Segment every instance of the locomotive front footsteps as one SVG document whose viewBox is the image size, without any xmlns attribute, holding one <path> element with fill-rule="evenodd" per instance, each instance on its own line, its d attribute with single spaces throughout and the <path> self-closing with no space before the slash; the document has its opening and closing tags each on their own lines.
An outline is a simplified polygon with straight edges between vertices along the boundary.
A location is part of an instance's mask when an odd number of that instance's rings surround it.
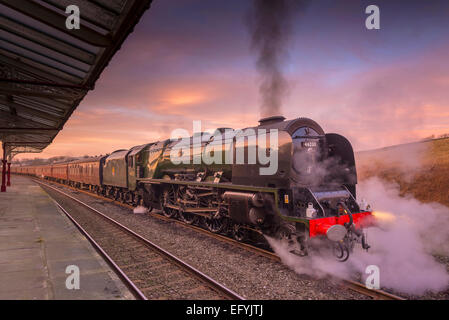
<svg viewBox="0 0 449 320">
<path fill-rule="evenodd" d="M 346 138 L 337 134 L 326 134 L 316 122 L 310 119 L 302 118 L 286 121 L 284 117 L 276 116 L 260 120 L 259 126 L 245 129 L 246 134 L 243 143 L 236 143 L 237 137 L 225 138 L 225 129 L 220 129 L 213 139 L 200 140 L 200 145 L 190 145 L 188 152 L 178 150 L 182 139 L 160 141 L 134 147 L 129 150 L 118 150 L 107 156 L 87 159 L 69 163 L 32 167 L 12 167 L 13 172 L 32 175 L 90 190 L 126 203 L 160 209 L 166 217 L 178 218 L 189 224 L 200 224 L 215 233 L 226 233 L 241 241 L 255 232 L 279 239 L 288 246 L 290 252 L 303 256 L 311 254 L 315 244 L 331 249 L 336 258 L 341 261 L 347 260 L 356 243 L 360 243 L 363 249 L 368 249 L 363 228 L 374 223 L 372 213 L 359 206 L 356 200 L 357 177 L 352 146 Z M 277 170 L 273 174 L 265 175 L 259 173 L 272 164 L 263 163 L 227 161 L 194 161 L 198 153 L 204 154 L 215 140 L 223 141 L 222 147 L 214 146 L 213 158 L 226 158 L 231 145 L 233 161 L 239 153 L 249 154 L 252 140 L 259 142 L 257 135 L 262 131 L 276 131 Z M 271 136 L 268 146 L 257 146 L 268 156 L 274 151 Z M 172 161 L 174 152 L 190 161 Z"/>
</svg>

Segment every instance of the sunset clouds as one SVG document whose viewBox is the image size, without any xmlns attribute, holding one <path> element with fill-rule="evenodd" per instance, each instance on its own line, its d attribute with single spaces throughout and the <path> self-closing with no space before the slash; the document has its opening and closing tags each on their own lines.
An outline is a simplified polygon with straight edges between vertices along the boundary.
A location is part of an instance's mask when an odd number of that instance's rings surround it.
<svg viewBox="0 0 449 320">
<path fill-rule="evenodd" d="M 312 1 L 296 18 L 288 54 L 283 67 L 289 86 L 282 110 L 283 115 L 289 118 L 304 116 L 313 118 L 328 132 L 336 132 L 348 136 L 357 151 L 416 140 L 430 135 L 449 132 L 449 4 L 444 1 L 376 1 L 381 9 L 381 31 L 367 31 L 364 25 L 364 8 L 371 3 L 364 1 L 337 1 L 322 0 Z M 169 138 L 171 130 L 180 127 L 191 130 L 193 120 L 202 120 L 205 127 L 229 127 L 240 128 L 256 124 L 260 116 L 258 82 L 254 55 L 250 49 L 250 38 L 243 21 L 250 1 L 155 0 L 153 5 L 103 73 L 94 90 L 89 93 L 52 144 L 40 156 L 99 154 L 160 139 Z"/>
</svg>

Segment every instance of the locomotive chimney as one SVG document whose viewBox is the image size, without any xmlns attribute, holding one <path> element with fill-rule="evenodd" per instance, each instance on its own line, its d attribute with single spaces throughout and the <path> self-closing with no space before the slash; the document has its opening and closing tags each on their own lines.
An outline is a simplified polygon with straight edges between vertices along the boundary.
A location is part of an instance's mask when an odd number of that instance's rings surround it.
<svg viewBox="0 0 449 320">
<path fill-rule="evenodd" d="M 273 116 L 269 117 L 263 118 L 259 120 L 259 125 L 261 126 L 265 125 L 269 125 L 275 123 L 284 121 L 286 118 L 282 116 Z"/>
</svg>

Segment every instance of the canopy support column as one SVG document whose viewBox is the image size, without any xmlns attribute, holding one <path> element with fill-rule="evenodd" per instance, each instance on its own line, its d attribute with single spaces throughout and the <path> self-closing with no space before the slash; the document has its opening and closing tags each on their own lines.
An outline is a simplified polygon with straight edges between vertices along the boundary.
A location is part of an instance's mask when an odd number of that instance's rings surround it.
<svg viewBox="0 0 449 320">
<path fill-rule="evenodd" d="M 11 164 L 9 161 L 7 164 L 8 168 L 7 179 L 7 187 L 10 187 L 11 185 L 11 177 L 10 179 L 11 173 Z"/>
<path fill-rule="evenodd" d="M 0 192 L 6 192 L 6 182 L 5 184 L 6 176 L 6 165 L 7 161 L 6 152 L 6 145 L 7 144 L 3 143 L 3 151 L 2 168 L 2 179 L 1 188 Z"/>
</svg>

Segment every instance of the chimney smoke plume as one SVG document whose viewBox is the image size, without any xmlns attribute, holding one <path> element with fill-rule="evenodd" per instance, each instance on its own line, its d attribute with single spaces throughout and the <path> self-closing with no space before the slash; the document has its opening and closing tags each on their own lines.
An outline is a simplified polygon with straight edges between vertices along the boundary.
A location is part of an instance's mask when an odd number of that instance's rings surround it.
<svg viewBox="0 0 449 320">
<path fill-rule="evenodd" d="M 282 70 L 282 65 L 285 60 L 287 52 L 287 46 L 291 33 L 292 18 L 303 2 L 300 0 L 253 0 L 253 4 L 247 15 L 247 25 L 251 35 L 251 49 L 256 52 L 257 56 L 256 66 L 260 76 L 260 85 L 259 89 L 261 96 L 261 116 L 266 117 L 281 114 L 282 101 L 288 91 L 288 84 Z"/>
</svg>

